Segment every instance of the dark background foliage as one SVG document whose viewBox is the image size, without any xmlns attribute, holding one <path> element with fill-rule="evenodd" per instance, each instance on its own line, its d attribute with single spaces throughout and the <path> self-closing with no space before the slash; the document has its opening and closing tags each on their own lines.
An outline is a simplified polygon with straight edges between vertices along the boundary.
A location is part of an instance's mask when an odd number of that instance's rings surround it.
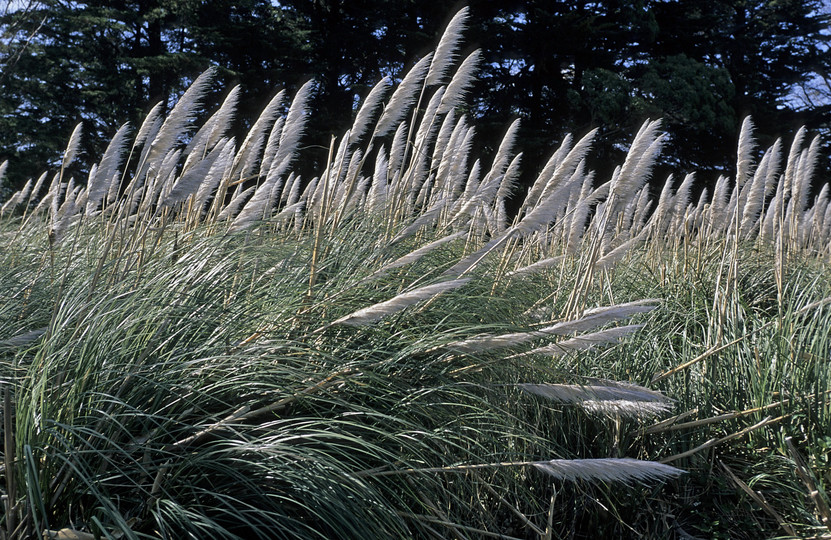
<svg viewBox="0 0 831 540">
<path fill-rule="evenodd" d="M 9 2 L 0 19 L 0 161 L 10 159 L 9 178 L 15 186 L 55 165 L 76 122 L 84 121 L 83 153 L 74 171 L 80 178 L 123 121 L 136 126 L 155 101 L 172 104 L 190 81 L 210 64 L 221 68 L 216 92 L 205 110 L 215 108 L 233 83 L 244 89 L 236 123 L 239 136 L 278 89 L 293 90 L 311 77 L 318 83 L 308 132 L 306 174 L 325 156 L 330 137 L 347 129 L 357 103 L 384 74 L 398 79 L 417 58 L 431 50 L 449 18 L 463 5 L 469 5 L 471 16 L 464 40 L 470 49 L 481 48 L 485 59 L 466 111 L 478 126 L 480 154 L 492 152 L 512 119 L 522 118 L 521 144 L 526 181 L 535 175 L 567 132 L 580 136 L 595 126 L 602 130 L 590 165 L 601 174 L 609 174 L 644 119 L 662 117 L 670 139 L 655 178 L 662 181 L 667 172 L 699 171 L 700 186 L 713 182 L 720 173 L 729 173 L 742 117 L 752 114 L 762 148 L 803 124 L 831 139 L 831 114 L 829 6 L 818 0 L 678 0 L 590 1 L 474 0 L 456 5 L 420 0 L 134 0 L 74 2 L 59 0 Z M 820 170 L 829 171 L 827 156 Z"/>
</svg>

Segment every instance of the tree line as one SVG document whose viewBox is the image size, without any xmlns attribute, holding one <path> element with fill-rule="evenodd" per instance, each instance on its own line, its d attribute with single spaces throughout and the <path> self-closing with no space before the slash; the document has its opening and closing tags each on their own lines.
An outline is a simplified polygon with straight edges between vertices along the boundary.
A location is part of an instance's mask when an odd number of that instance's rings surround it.
<svg viewBox="0 0 831 540">
<path fill-rule="evenodd" d="M 294 90 L 311 78 L 317 82 L 305 144 L 325 160 L 330 138 L 346 129 L 360 99 L 384 76 L 399 77 L 422 55 L 431 50 L 450 17 L 464 4 L 471 8 L 465 43 L 482 51 L 479 81 L 472 87 L 465 111 L 479 128 L 479 154 L 492 153 L 511 121 L 520 117 L 523 169 L 533 176 L 567 132 L 580 136 L 596 126 L 601 131 L 591 167 L 604 172 L 616 162 L 645 118 L 661 118 L 670 139 L 662 164 L 666 170 L 701 170 L 703 185 L 730 169 L 741 119 L 752 114 L 762 148 L 800 124 L 821 132 L 831 132 L 831 56 L 828 52 L 830 14 L 821 0 L 656 0 L 608 1 L 472 0 L 455 6 L 423 0 L 132 0 L 105 1 L 28 0 L 8 3 L 0 19 L 0 160 L 10 160 L 9 179 L 19 184 L 57 162 L 74 125 L 83 120 L 85 133 L 76 173 L 82 176 L 86 160 L 94 161 L 117 128 L 127 120 L 135 127 L 155 102 L 171 104 L 193 78 L 211 64 L 219 67 L 218 88 L 204 109 L 215 109 L 233 84 L 241 84 L 242 94 L 236 120 L 240 135 L 278 89 Z"/>
</svg>

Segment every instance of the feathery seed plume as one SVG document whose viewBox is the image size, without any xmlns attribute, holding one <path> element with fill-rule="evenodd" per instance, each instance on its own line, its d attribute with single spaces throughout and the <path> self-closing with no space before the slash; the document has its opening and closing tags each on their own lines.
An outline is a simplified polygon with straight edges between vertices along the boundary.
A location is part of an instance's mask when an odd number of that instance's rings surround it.
<svg viewBox="0 0 831 540">
<path fill-rule="evenodd" d="M 438 283 L 421 287 L 414 290 L 402 293 L 389 300 L 375 304 L 352 313 L 336 320 L 332 324 L 343 324 L 351 326 L 363 326 L 371 324 L 384 317 L 402 311 L 407 307 L 418 302 L 432 298 L 444 292 L 458 288 L 469 282 L 471 278 L 462 278 Z"/>
<path fill-rule="evenodd" d="M 404 77 L 392 95 L 375 127 L 373 137 L 382 137 L 391 131 L 394 127 L 398 125 L 416 100 L 416 96 L 426 76 L 433 54 L 429 53 L 417 62 Z"/>
<path fill-rule="evenodd" d="M 64 169 L 70 165 L 75 159 L 80 142 L 81 135 L 83 124 L 83 122 L 79 122 L 75 127 L 69 139 L 61 164 L 61 169 Z"/>
<path fill-rule="evenodd" d="M 442 83 L 447 70 L 454 61 L 464 29 L 465 30 L 469 9 L 466 5 L 456 13 L 448 24 L 441 38 L 433 56 L 427 75 L 425 82 L 426 87 Z"/>
<path fill-rule="evenodd" d="M 577 459 L 571 460 L 557 459 L 546 462 L 535 463 L 535 467 L 558 479 L 572 482 L 581 481 L 618 482 L 630 484 L 634 481 L 640 482 L 659 481 L 680 476 L 684 471 L 662 463 L 625 458 L 599 458 L 597 459 Z"/>
</svg>

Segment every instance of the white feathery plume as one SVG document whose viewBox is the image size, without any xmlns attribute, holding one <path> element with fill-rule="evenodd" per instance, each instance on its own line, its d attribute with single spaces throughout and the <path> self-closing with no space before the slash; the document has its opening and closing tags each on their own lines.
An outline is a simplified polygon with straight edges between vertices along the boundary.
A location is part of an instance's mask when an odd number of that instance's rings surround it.
<svg viewBox="0 0 831 540">
<path fill-rule="evenodd" d="M 768 186 L 772 185 L 770 178 L 769 170 L 774 153 L 774 148 L 780 143 L 777 139 L 777 143 L 764 154 L 756 170 L 752 179 L 746 184 L 741 197 L 744 201 L 741 218 L 740 230 L 746 234 L 750 233 L 751 229 L 754 228 L 758 218 L 762 211 L 767 196 Z"/>
<path fill-rule="evenodd" d="M 431 137 L 441 126 L 436 123 L 438 106 L 445 91 L 445 87 L 440 87 L 431 97 L 425 110 L 418 128 L 416 131 L 415 146 L 418 152 L 426 153 L 426 146 L 425 142 L 431 139 Z"/>
<path fill-rule="evenodd" d="M 256 186 L 252 186 L 242 191 L 238 191 L 233 195 L 231 200 L 222 210 L 217 217 L 217 221 L 229 220 L 236 216 L 242 206 L 248 199 L 248 198 L 255 189 Z"/>
<path fill-rule="evenodd" d="M 300 177 L 296 176 L 292 172 L 286 182 L 286 185 L 281 194 L 279 204 L 288 204 L 289 199 L 292 195 L 294 199 L 292 203 L 297 201 L 299 197 Z"/>
<path fill-rule="evenodd" d="M 157 171 L 152 168 L 148 173 L 148 177 L 153 173 L 152 182 L 148 190 L 148 195 L 145 204 L 150 204 L 155 203 L 158 196 L 163 190 L 166 181 L 174 174 L 182 153 L 182 149 L 171 149 L 161 162 Z"/>
<path fill-rule="evenodd" d="M 672 200 L 672 206 L 671 213 L 672 221 L 669 226 L 671 230 L 675 229 L 679 226 L 679 222 L 683 221 L 685 211 L 690 203 L 691 189 L 693 183 L 695 179 L 695 173 L 688 173 L 685 177 Z"/>
<path fill-rule="evenodd" d="M 716 227 L 715 231 L 718 231 L 728 219 L 727 213 L 728 195 L 729 186 L 727 177 L 720 175 L 717 180 L 715 186 L 711 206 L 711 225 Z"/>
<path fill-rule="evenodd" d="M 549 159 L 543 169 L 537 177 L 528 192 L 519 212 L 528 211 L 536 205 L 549 179 L 559 165 L 571 149 L 572 135 L 571 133 L 565 135 L 561 144 Z"/>
<path fill-rule="evenodd" d="M 265 141 L 266 131 L 270 131 L 282 108 L 285 91 L 281 90 L 271 99 L 247 133 L 235 157 L 231 177 L 249 177 L 256 165 Z"/>
<path fill-rule="evenodd" d="M 582 137 L 555 168 L 544 186 L 540 197 L 540 201 L 544 200 L 559 187 L 572 178 L 574 173 L 582 162 L 590 149 L 598 130 L 599 129 L 595 128 Z M 540 176 L 546 173 L 546 169 L 544 169 Z"/>
<path fill-rule="evenodd" d="M 465 285 L 471 279 L 466 278 L 447 281 L 421 287 L 414 290 L 402 293 L 389 300 L 375 304 L 352 313 L 336 320 L 332 324 L 343 324 L 351 326 L 363 326 L 371 324 L 384 317 L 401 311 L 411 305 Z"/>
<path fill-rule="evenodd" d="M 509 227 L 508 221 L 508 217 L 507 210 L 504 197 L 501 199 L 497 199 L 496 206 L 496 219 L 497 233 L 503 233 Z"/>
<path fill-rule="evenodd" d="M 512 235 L 528 236 L 546 227 L 565 207 L 568 201 L 568 197 L 571 191 L 572 183 L 577 180 L 575 176 L 571 176 L 568 181 L 562 182 L 542 199 L 515 225 L 509 230 Z"/>
<path fill-rule="evenodd" d="M 236 232 L 247 229 L 259 221 L 265 218 L 266 214 L 270 212 L 273 202 L 272 197 L 275 187 L 282 182 L 282 176 L 279 174 L 269 174 L 264 182 L 258 186 L 252 197 L 248 201 L 234 220 L 227 232 Z M 278 167 L 274 167 L 276 172 Z"/>
<path fill-rule="evenodd" d="M 481 165 L 479 160 L 477 158 L 475 165 L 472 169 L 475 169 L 475 174 L 468 174 L 466 177 L 458 173 L 463 173 L 463 171 L 458 171 L 454 176 L 454 180 L 452 184 L 453 188 L 452 193 L 457 193 L 461 187 L 459 181 L 464 180 L 464 188 L 459 197 L 459 203 L 464 203 L 471 199 L 479 189 L 482 181 L 480 174 Z M 455 162 L 458 163 L 458 156 Z"/>
<path fill-rule="evenodd" d="M 811 222 L 812 220 L 811 234 L 821 241 L 822 233 L 824 226 L 824 217 L 829 201 L 829 184 L 825 183 L 815 199 L 813 206 L 811 209 Z"/>
<path fill-rule="evenodd" d="M 265 145 L 259 171 L 260 175 L 267 174 L 275 163 L 274 157 L 275 158 L 279 145 L 280 140 L 285 123 L 285 118 L 280 116 L 275 121 L 270 131 L 267 139 Z"/>
<path fill-rule="evenodd" d="M 51 209 L 52 200 L 56 197 L 60 178 L 60 173 L 55 173 L 53 176 L 46 194 L 40 201 L 33 212 L 35 214 Z"/>
<path fill-rule="evenodd" d="M 750 116 L 746 116 L 743 121 L 740 132 L 737 151 L 737 163 L 736 182 L 740 189 L 744 186 L 750 176 L 750 171 L 753 165 L 753 158 L 752 154 L 755 146 L 752 133 L 754 126 Z M 740 204 L 739 209 L 743 208 Z"/>
<path fill-rule="evenodd" d="M 459 232 L 448 235 L 433 241 L 383 266 L 372 274 L 365 280 L 373 279 L 385 275 L 391 270 L 416 262 L 429 253 L 441 246 L 447 243 L 460 238 L 466 235 L 466 231 L 459 231 Z"/>
<path fill-rule="evenodd" d="M 231 89 L 218 110 L 212 115 L 209 123 L 211 128 L 204 143 L 206 151 L 212 149 L 225 138 L 227 130 L 231 126 L 239 99 L 240 90 L 240 86 L 236 85 Z"/>
<path fill-rule="evenodd" d="M 264 173 L 267 178 L 273 176 L 281 178 L 288 172 L 296 155 L 294 153 L 285 157 L 279 161 L 275 159 L 277 155 L 269 157 L 268 164 L 268 168 L 261 168 L 260 173 L 262 176 Z M 275 127 L 282 123 L 282 117 L 275 123 Z M 264 161 L 263 166 L 267 165 Z"/>
<path fill-rule="evenodd" d="M 820 232 L 821 232 L 821 244 L 829 245 L 829 238 L 831 235 L 831 204 L 827 204 L 827 206 L 822 220 L 823 228 Z M 827 253 L 827 247 L 826 250 Z"/>
<path fill-rule="evenodd" d="M 320 179 L 319 177 L 314 177 L 304 189 L 302 193 L 297 201 L 301 201 L 308 202 L 311 206 L 311 201 L 317 191 Z M 291 201 L 291 196 L 290 198 L 290 204 L 292 204 L 296 201 Z"/>
<path fill-rule="evenodd" d="M 345 210 L 347 211 L 356 208 L 363 209 L 366 201 L 368 187 L 371 180 L 370 176 L 361 175 L 358 180 L 354 189 L 351 195 L 347 197 L 345 204 Z"/>
<path fill-rule="evenodd" d="M 580 407 L 590 413 L 612 416 L 623 416 L 644 419 L 662 415 L 667 413 L 672 410 L 673 404 L 669 402 L 651 402 L 624 400 L 586 400 L 579 403 Z"/>
<path fill-rule="evenodd" d="M 48 173 L 44 171 L 38 178 L 34 185 L 26 203 L 27 207 L 31 204 L 33 200 L 37 198 L 47 177 Z M 0 179 L 2 179 L 4 172 L 4 165 L 8 164 L 7 160 L 4 164 L 0 164 Z"/>
<path fill-rule="evenodd" d="M 105 202 L 106 206 L 111 206 L 117 201 L 121 185 L 122 176 L 120 171 L 116 170 L 108 181 L 107 194 L 106 192 Z"/>
<path fill-rule="evenodd" d="M 286 201 L 286 205 L 292 205 L 297 202 L 302 201 L 306 201 L 307 193 L 313 191 L 318 179 L 317 177 L 313 178 L 305 190 L 301 193 L 302 182 L 300 177 L 298 176 L 292 186 L 292 190 L 289 190 L 289 195 Z"/>
<path fill-rule="evenodd" d="M 630 235 L 637 235 L 644 228 L 653 203 L 650 199 L 648 186 L 644 186 L 641 190 L 640 195 L 636 204 L 635 211 L 632 220 L 632 227 L 630 230 Z"/>
<path fill-rule="evenodd" d="M 564 335 L 592 330 L 607 323 L 630 318 L 637 314 L 650 312 L 657 308 L 660 300 L 656 299 L 647 299 L 613 305 L 594 308 L 585 311 L 580 318 L 570 321 L 563 321 L 541 330 L 549 334 Z"/>
<path fill-rule="evenodd" d="M 466 25 L 469 8 L 465 7 L 457 12 L 448 24 L 439 42 L 430 65 L 425 82 L 426 87 L 438 84 L 442 84 L 448 68 L 454 62 L 461 38 Z"/>
<path fill-rule="evenodd" d="M 469 178 L 470 194 L 467 189 L 462 197 L 456 203 L 456 208 L 451 209 L 451 223 L 465 215 L 472 215 L 476 209 L 490 204 L 495 196 L 501 182 L 502 176 L 487 176 L 479 183 L 476 178 Z"/>
<path fill-rule="evenodd" d="M 160 117 L 156 117 L 148 126 L 146 137 L 146 142 L 143 147 L 138 161 L 140 169 L 136 171 L 127 186 L 126 192 L 130 193 L 140 189 L 144 184 L 145 179 L 144 174 L 149 169 L 148 158 L 153 148 L 152 141 L 156 138 L 162 127 L 164 119 Z M 135 148 L 137 143 L 134 142 L 133 148 Z"/>
<path fill-rule="evenodd" d="M 355 185 L 361 183 L 358 179 L 360 171 L 359 169 L 363 163 L 363 153 L 361 149 L 356 149 L 349 158 L 349 164 L 345 175 L 346 182 L 342 183 L 339 187 L 336 199 L 336 206 L 341 207 L 342 204 L 345 209 L 348 202 L 346 199 L 347 196 L 352 197 L 358 192 L 362 192 L 360 186 Z"/>
<path fill-rule="evenodd" d="M 9 163 L 8 160 L 4 160 L 0 165 L 0 181 L 2 181 L 7 171 Z"/>
<path fill-rule="evenodd" d="M 32 179 L 28 179 L 26 183 L 22 189 L 18 193 L 20 194 L 19 203 L 29 199 L 33 191 L 34 186 Z M 45 178 L 45 176 L 43 175 L 40 177 Z M 0 179 L 3 177 L 0 175 Z"/>
<path fill-rule="evenodd" d="M 73 130 L 68 142 L 61 164 L 61 169 L 64 169 L 70 165 L 74 160 L 77 154 L 78 148 L 80 144 L 83 123 L 79 122 Z"/>
<path fill-rule="evenodd" d="M 513 158 L 505 171 L 496 194 L 496 198 L 499 200 L 503 200 L 510 196 L 516 186 L 516 181 L 519 176 L 521 171 L 520 167 L 523 154 L 521 152 Z"/>
<path fill-rule="evenodd" d="M 110 188 L 112 178 L 121 165 L 123 154 L 126 149 L 129 124 L 125 122 L 117 131 L 109 143 L 96 169 L 95 174 L 90 173 L 90 179 L 87 186 L 87 197 L 85 213 L 89 214 L 96 210 L 98 206 L 107 194 Z"/>
<path fill-rule="evenodd" d="M 787 199 L 791 194 L 793 187 L 793 179 L 796 172 L 796 167 L 801 151 L 802 141 L 806 132 L 804 125 L 797 131 L 790 148 L 784 175 L 784 198 Z"/>
<path fill-rule="evenodd" d="M 510 237 L 511 230 L 510 229 L 498 236 L 493 238 L 478 250 L 460 259 L 456 264 L 444 273 L 444 275 L 451 276 L 461 276 L 470 271 L 476 265 L 485 258 L 488 254 L 501 245 Z"/>
<path fill-rule="evenodd" d="M 294 172 L 290 172 L 284 184 L 279 182 L 273 186 L 271 194 L 271 204 L 275 207 L 279 207 L 281 202 L 286 199 L 286 192 L 292 188 L 294 184 L 296 176 Z"/>
<path fill-rule="evenodd" d="M 380 210 L 386 199 L 388 164 L 384 147 L 382 147 L 379 151 L 376 157 L 373 179 L 368 196 L 367 203 L 368 210 L 372 212 L 376 212 Z"/>
<path fill-rule="evenodd" d="M 619 342 L 621 338 L 628 336 L 643 327 L 643 324 L 637 324 L 617 327 L 579 336 L 538 348 L 522 354 L 521 356 L 533 354 L 543 354 L 557 357 L 568 353 L 572 351 L 587 350 L 600 346 L 615 344 Z"/>
<path fill-rule="evenodd" d="M 430 174 L 422 185 L 420 189 L 417 197 L 415 203 L 416 208 L 422 209 L 426 207 L 426 204 L 429 200 L 430 196 L 433 192 L 435 185 L 435 174 Z"/>
<path fill-rule="evenodd" d="M 300 215 L 302 211 L 303 206 L 305 205 L 305 201 L 299 201 L 287 206 L 270 219 L 270 223 L 278 224 L 292 217 Z"/>
<path fill-rule="evenodd" d="M 484 218 L 487 228 L 486 233 L 490 236 L 495 236 L 505 228 L 501 227 L 497 221 L 497 215 L 491 207 L 490 205 L 479 207 L 479 209 L 481 214 Z"/>
<path fill-rule="evenodd" d="M 586 229 L 588 216 L 592 206 L 596 205 L 600 198 L 606 195 L 610 183 L 607 182 L 589 195 L 583 196 L 585 189 L 581 189 L 581 195 L 572 211 L 567 232 L 566 252 L 574 253 L 577 249 Z M 584 178 L 584 188 L 591 185 L 594 174 L 590 173 Z"/>
<path fill-rule="evenodd" d="M 446 113 L 457 106 L 464 96 L 476 77 L 476 73 L 482 56 L 481 50 L 477 49 L 464 59 L 451 80 L 442 98 L 441 103 L 438 109 L 438 114 L 441 115 Z"/>
<path fill-rule="evenodd" d="M 668 226 L 668 222 L 670 218 L 669 213 L 671 209 L 673 196 L 672 192 L 674 180 L 674 176 L 670 173 L 665 181 L 661 191 L 655 211 L 650 219 L 651 226 L 655 230 L 654 234 L 659 237 L 664 233 Z"/>
<path fill-rule="evenodd" d="M 641 232 L 638 235 L 626 241 L 617 247 L 607 252 L 596 261 L 595 265 L 597 269 L 607 269 L 613 266 L 623 258 L 629 250 L 633 248 L 636 245 L 646 236 L 648 229 L 645 229 Z"/>
<path fill-rule="evenodd" d="M 165 119 L 157 133 L 150 144 L 150 148 L 146 156 L 144 166 L 137 176 L 142 176 L 154 161 L 164 158 L 185 132 L 187 127 L 193 120 L 195 116 L 195 112 L 199 105 L 202 98 L 206 92 L 216 71 L 215 67 L 211 67 L 198 76 L 179 99 Z"/>
<path fill-rule="evenodd" d="M 231 168 L 235 151 L 235 142 L 233 138 L 226 140 L 220 140 L 211 152 L 210 156 L 217 154 L 213 162 L 204 179 L 200 183 L 194 196 L 193 207 L 198 209 L 200 216 L 208 200 L 215 192 L 224 178 L 227 178 Z"/>
<path fill-rule="evenodd" d="M 67 185 L 67 183 L 61 181 L 61 177 L 60 173 L 57 173 L 53 179 L 49 192 L 51 196 L 50 203 L 50 215 L 53 220 L 55 219 L 59 210 Z"/>
<path fill-rule="evenodd" d="M 34 183 L 30 177 L 22 189 L 14 193 L 8 201 L 0 207 L 0 216 L 2 216 L 16 208 L 24 199 L 28 199 L 30 193 Z"/>
<path fill-rule="evenodd" d="M 76 198 L 81 187 L 77 187 L 67 194 L 67 198 L 57 212 L 49 229 L 48 236 L 51 247 L 59 245 L 62 241 L 68 228 L 72 222 L 76 214 L 77 205 L 76 204 Z"/>
<path fill-rule="evenodd" d="M 709 208 L 709 193 L 707 188 L 704 188 L 701 193 L 698 201 L 693 210 L 691 225 L 690 230 L 694 232 L 700 236 L 705 224 L 705 215 Z"/>
<path fill-rule="evenodd" d="M 479 182 L 481 163 L 477 158 L 468 172 L 467 164 L 475 135 L 475 128 L 471 127 L 466 127 L 463 132 L 452 151 L 453 155 L 450 167 L 447 172 L 448 187 L 448 194 L 452 197 L 458 196 L 462 191 L 462 185 L 472 181 Z"/>
<path fill-rule="evenodd" d="M 574 207 L 579 199 L 586 194 L 590 190 L 590 186 L 586 186 L 585 171 L 586 164 L 585 160 L 581 160 L 574 172 L 570 180 L 580 179 L 580 183 L 574 182 L 569 182 L 570 186 L 566 213 L 569 213 Z"/>
<path fill-rule="evenodd" d="M 391 84 L 390 76 L 386 76 L 372 88 L 364 100 L 356 115 L 355 119 L 350 130 L 352 142 L 359 140 L 365 134 L 376 111 L 381 104 L 384 97 Z"/>
<path fill-rule="evenodd" d="M 666 134 L 660 134 L 649 146 L 639 161 L 635 170 L 631 177 L 638 180 L 633 182 L 631 187 L 629 193 L 635 192 L 634 186 L 642 187 L 647 182 L 651 175 L 652 169 L 657 159 L 661 152 L 667 137 Z M 623 183 L 620 188 L 624 188 Z M 620 198 L 625 199 L 625 197 Z"/>
<path fill-rule="evenodd" d="M 616 381 L 594 380 L 594 384 L 581 385 L 571 384 L 523 383 L 516 385 L 523 391 L 552 400 L 567 403 L 579 403 L 589 400 L 593 401 L 622 400 L 644 402 L 671 402 L 672 400 L 660 392 L 630 383 L 624 383 Z"/>
<path fill-rule="evenodd" d="M 177 177 L 177 173 L 175 168 L 170 170 L 161 186 L 158 197 L 157 204 L 162 205 L 165 199 L 170 192 L 175 182 Z"/>
<path fill-rule="evenodd" d="M 492 352 L 511 347 L 516 347 L 537 339 L 549 337 L 551 334 L 542 329 L 536 331 L 508 333 L 507 334 L 478 336 L 459 341 L 449 343 L 444 347 L 455 352 L 465 354 L 475 354 L 485 352 Z"/>
<path fill-rule="evenodd" d="M 391 242 L 396 243 L 410 236 L 425 226 L 431 225 L 437 221 L 442 211 L 448 203 L 449 199 L 445 198 L 439 200 L 432 206 L 425 211 L 400 232 Z"/>
<path fill-rule="evenodd" d="M 685 208 L 687 207 L 690 202 L 690 196 L 692 184 L 694 183 L 695 177 L 695 173 L 688 173 L 685 177 L 673 198 L 674 211 L 676 215 L 682 213 Z"/>
<path fill-rule="evenodd" d="M 781 215 L 780 208 L 783 195 L 784 185 L 784 178 L 782 178 L 778 184 L 776 192 L 774 196 L 771 200 L 768 206 L 768 210 L 765 214 L 762 222 L 761 231 L 761 237 L 771 239 L 775 237 L 774 231 L 778 229 L 777 217 Z"/>
<path fill-rule="evenodd" d="M 661 393 L 644 387 L 629 383 L 623 383 L 615 381 L 595 380 L 593 384 L 582 385 L 566 384 L 541 384 L 527 383 L 516 385 L 521 389 L 528 393 L 563 403 L 575 404 L 588 411 L 594 413 L 643 417 L 654 416 L 667 412 L 672 408 L 674 401 Z"/>
<path fill-rule="evenodd" d="M 781 153 L 782 141 L 778 137 L 774 144 L 767 150 L 766 155 L 770 155 L 766 169 L 764 198 L 770 196 L 776 189 L 779 178 L 779 171 L 781 164 Z"/>
<path fill-rule="evenodd" d="M 620 200 L 625 200 L 628 194 L 634 194 L 648 179 L 652 168 L 662 147 L 665 135 L 656 135 L 660 127 L 660 120 L 652 121 L 646 120 L 633 141 L 618 175 L 610 190 L 610 197 L 612 204 L 617 205 Z"/>
<path fill-rule="evenodd" d="M 96 175 L 98 166 L 97 164 L 93 164 L 90 169 L 88 176 L 86 185 L 80 192 L 76 202 L 79 208 L 83 208 L 86 206 L 87 198 L 87 188 L 90 184 L 90 179 Z"/>
<path fill-rule="evenodd" d="M 501 141 L 493 161 L 490 171 L 486 174 L 486 178 L 493 176 L 501 176 L 508 167 L 511 154 L 516 141 L 520 125 L 520 119 L 518 118 L 511 123 Z"/>
<path fill-rule="evenodd" d="M 76 187 L 76 183 L 74 177 L 71 177 L 66 185 L 66 200 L 69 200 L 70 196 L 77 196 Z M 77 197 L 76 200 L 77 202 Z"/>
<path fill-rule="evenodd" d="M 460 158 L 456 152 L 465 136 L 468 129 L 464 114 L 454 123 L 455 114 L 452 110 L 446 117 L 440 130 L 434 152 L 432 165 L 437 171 L 437 181 L 433 199 L 450 195 L 455 195 L 451 174 L 453 168 Z"/>
<path fill-rule="evenodd" d="M 546 269 L 561 263 L 565 259 L 565 255 L 561 255 L 540 260 L 530 265 L 528 265 L 507 273 L 506 276 L 511 277 L 515 277 L 526 276 Z"/>
<path fill-rule="evenodd" d="M 422 58 L 409 70 L 393 93 L 375 127 L 373 137 L 382 137 L 387 134 L 398 125 L 407 113 L 410 107 L 414 104 L 430 65 L 433 56 L 431 52 Z"/>
<path fill-rule="evenodd" d="M 285 123 L 280 140 L 279 147 L 273 161 L 279 163 L 287 158 L 294 158 L 297 150 L 300 139 L 304 132 L 307 119 L 307 105 L 311 97 L 314 81 L 309 80 L 298 90 L 293 99 L 286 117 Z"/>
<path fill-rule="evenodd" d="M 240 86 L 238 85 L 231 89 L 218 110 L 199 128 L 186 148 L 184 153 L 187 157 L 182 170 L 187 170 L 195 162 L 204 158 L 207 152 L 214 148 L 224 136 L 230 126 L 233 119 L 240 92 Z"/>
<path fill-rule="evenodd" d="M 24 209 L 27 210 L 32 203 L 37 197 L 47 176 L 47 172 L 43 172 L 38 178 L 31 190 L 27 194 L 24 201 L 22 196 L 16 203 L 17 204 L 25 203 Z M 8 165 L 8 161 L 4 161 L 0 166 L 0 182 L 5 174 L 5 170 Z M 9 201 L 3 206 L 9 210 L 10 210 L 13 205 L 8 205 Z M 23 191 L 25 191 L 25 185 Z"/>
<path fill-rule="evenodd" d="M 153 106 L 143 121 L 136 135 L 133 146 L 136 147 L 145 143 L 148 139 L 154 137 L 158 129 L 161 125 L 160 115 L 162 110 L 163 103 L 160 101 Z"/>
<path fill-rule="evenodd" d="M 684 471 L 662 463 L 628 458 L 599 458 L 597 459 L 575 459 L 571 460 L 557 459 L 545 462 L 540 462 L 533 464 L 536 468 L 558 479 L 571 482 L 583 481 L 612 482 L 619 482 L 630 485 L 633 481 L 642 483 L 654 481 L 659 481 L 680 476 Z"/>
<path fill-rule="evenodd" d="M 215 147 L 205 158 L 198 161 L 184 172 L 175 182 L 168 193 L 160 203 L 166 206 L 171 206 L 184 201 L 192 195 L 198 192 L 203 182 L 211 180 L 216 181 L 216 175 L 211 175 L 211 170 L 217 160 L 222 154 L 225 145 Z"/>
<path fill-rule="evenodd" d="M 792 187 L 792 198 L 795 202 L 794 210 L 799 217 L 806 207 L 808 199 L 810 186 L 820 147 L 820 139 L 817 135 L 810 144 L 808 149 L 803 150 L 800 156 L 797 169 L 794 173 Z"/>
<path fill-rule="evenodd" d="M 455 133 L 459 125 L 456 120 L 455 111 L 451 110 L 444 118 L 437 134 L 431 158 L 431 169 L 437 170 L 441 165 L 448 150 L 451 148 L 450 143 L 452 135 Z"/>
<path fill-rule="evenodd" d="M 406 148 L 407 128 L 406 124 L 403 121 L 396 129 L 391 145 L 388 159 L 389 177 L 395 179 L 398 175 L 399 169 L 401 168 L 404 157 L 404 153 Z"/>
</svg>

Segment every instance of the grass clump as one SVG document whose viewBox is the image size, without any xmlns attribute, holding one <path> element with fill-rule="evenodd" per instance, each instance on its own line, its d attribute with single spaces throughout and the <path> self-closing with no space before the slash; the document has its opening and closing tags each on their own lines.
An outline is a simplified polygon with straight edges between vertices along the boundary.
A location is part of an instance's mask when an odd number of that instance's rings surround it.
<svg viewBox="0 0 831 540">
<path fill-rule="evenodd" d="M 83 186 L 62 173 L 75 156 L 80 129 L 71 138 L 59 172 L 32 182 L 3 205 L 0 223 L 0 366 L 3 388 L 3 528 L 8 538 L 68 533 L 133 538 L 597 537 L 634 536 L 807 534 L 827 528 L 828 351 L 827 190 L 810 204 L 806 194 L 817 145 L 803 149 L 800 131 L 781 172 L 779 142 L 753 168 L 752 124 L 743 125 L 736 179 L 720 179 L 712 196 L 690 203 L 691 174 L 674 189 L 672 179 L 654 202 L 646 184 L 663 141 L 658 122 L 645 122 L 621 167 L 599 184 L 584 162 L 595 132 L 557 148 L 513 216 L 505 210 L 520 168 L 513 123 L 490 166 L 469 155 L 475 130 L 457 112 L 479 57 L 473 52 L 451 73 L 466 12 L 461 11 L 434 52 L 420 60 L 393 91 L 385 79 L 365 99 L 350 130 L 331 144 L 327 162 L 317 177 L 305 180 L 293 174 L 313 83 L 302 86 L 289 104 L 281 91 L 239 144 L 227 135 L 238 90 L 199 128 L 190 123 L 213 74 L 203 73 L 164 119 L 156 107 L 132 139 L 124 126 Z"/>
</svg>

